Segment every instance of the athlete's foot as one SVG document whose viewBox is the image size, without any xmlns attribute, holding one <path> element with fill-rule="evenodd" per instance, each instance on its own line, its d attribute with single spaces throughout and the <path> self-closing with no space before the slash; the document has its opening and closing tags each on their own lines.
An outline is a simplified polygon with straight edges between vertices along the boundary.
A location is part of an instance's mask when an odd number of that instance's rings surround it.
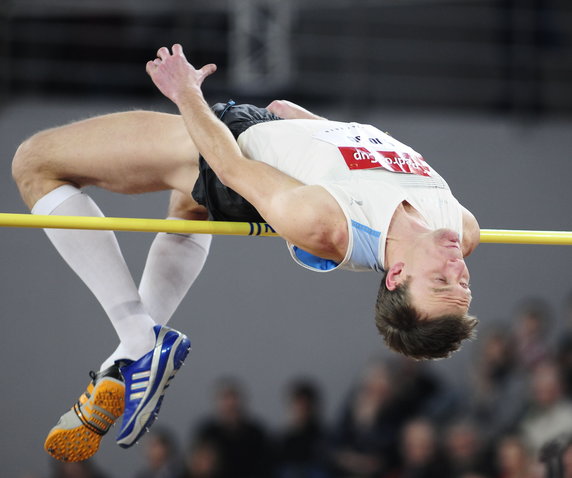
<svg viewBox="0 0 572 478">
<path fill-rule="evenodd" d="M 125 411 L 120 431 L 117 437 L 117 443 L 124 448 L 128 448 L 137 442 L 142 435 L 147 431 L 157 417 L 165 391 L 177 371 L 183 363 L 190 349 L 190 340 L 183 334 L 170 328 L 157 325 L 154 329 L 156 340 L 154 349 L 136 361 L 120 364 L 120 370 L 125 382 Z"/>
<path fill-rule="evenodd" d="M 115 365 L 99 373 L 89 372 L 92 380 L 85 391 L 71 409 L 61 417 L 56 426 L 51 429 L 45 441 L 44 448 L 50 455 L 59 460 L 69 462 L 76 462 L 86 460 L 97 452 L 102 437 L 122 414 L 124 409 L 124 392 L 125 388 L 118 367 Z"/>
</svg>

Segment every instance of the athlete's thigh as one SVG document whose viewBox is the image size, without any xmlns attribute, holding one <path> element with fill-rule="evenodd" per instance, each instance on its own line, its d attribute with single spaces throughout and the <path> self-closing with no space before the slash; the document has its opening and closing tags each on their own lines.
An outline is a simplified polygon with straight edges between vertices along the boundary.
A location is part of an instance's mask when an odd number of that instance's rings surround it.
<svg viewBox="0 0 572 478">
<path fill-rule="evenodd" d="M 93 185 L 117 192 L 126 193 L 137 193 L 168 189 L 177 189 L 191 192 L 198 173 L 198 152 L 188 133 L 181 117 L 177 115 L 145 111 L 132 111 L 99 116 L 47 131 L 44 145 L 50 153 L 44 151 L 44 155 L 49 154 L 47 167 L 60 179 L 73 182 L 80 186 Z"/>
</svg>

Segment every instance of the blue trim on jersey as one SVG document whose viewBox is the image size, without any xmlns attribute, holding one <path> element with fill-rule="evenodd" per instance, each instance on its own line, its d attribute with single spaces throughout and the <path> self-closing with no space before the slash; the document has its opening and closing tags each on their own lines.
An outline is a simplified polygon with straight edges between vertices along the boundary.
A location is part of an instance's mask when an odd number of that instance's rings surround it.
<svg viewBox="0 0 572 478">
<path fill-rule="evenodd" d="M 314 269 L 325 271 L 331 270 L 337 267 L 338 263 L 332 260 L 321 258 L 301 249 L 297 246 L 293 246 L 293 250 L 297 258 L 304 264 Z"/>
<path fill-rule="evenodd" d="M 371 235 L 376 238 L 378 238 L 381 236 L 381 232 L 370 228 L 354 220 L 352 220 L 352 227 L 359 230 Z"/>
<path fill-rule="evenodd" d="M 383 270 L 378 263 L 378 258 L 379 244 L 381 235 L 380 231 L 372 229 L 352 219 L 353 246 L 350 258 L 349 263 L 360 268 L 364 268 L 379 271 Z"/>
<path fill-rule="evenodd" d="M 381 232 L 370 228 L 358 222 L 351 220 L 353 244 L 351 254 L 347 264 L 341 268 L 357 270 L 373 270 L 379 272 L 383 270 L 378 261 L 378 255 Z M 320 271 L 329 271 L 337 267 L 339 263 L 332 260 L 322 258 L 314 255 L 296 246 L 291 247 L 297 259 L 303 264 L 312 269 Z"/>
</svg>

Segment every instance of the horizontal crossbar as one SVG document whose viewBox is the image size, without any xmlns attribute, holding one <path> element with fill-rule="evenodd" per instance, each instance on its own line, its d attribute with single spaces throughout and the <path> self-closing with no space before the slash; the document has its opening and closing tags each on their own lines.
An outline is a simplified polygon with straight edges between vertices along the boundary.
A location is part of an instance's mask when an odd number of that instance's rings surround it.
<svg viewBox="0 0 572 478">
<path fill-rule="evenodd" d="M 278 236 L 269 224 L 262 223 L 231 222 L 215 221 L 193 221 L 154 219 L 102 217 L 62 216 L 50 216 L 23 214 L 0 213 L 0 227 L 27 228 L 87 229 L 92 230 L 105 230 L 151 232 L 188 233 L 198 233 L 222 235 L 257 236 Z M 481 243 L 524 244 L 565 245 L 572 245 L 572 232 L 562 231 L 501 230 L 493 229 L 481 229 Z"/>
</svg>

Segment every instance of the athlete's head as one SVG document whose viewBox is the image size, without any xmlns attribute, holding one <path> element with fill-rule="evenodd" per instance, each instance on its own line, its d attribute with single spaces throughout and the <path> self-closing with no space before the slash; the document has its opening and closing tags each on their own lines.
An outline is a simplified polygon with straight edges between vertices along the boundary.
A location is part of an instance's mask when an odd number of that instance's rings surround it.
<svg viewBox="0 0 572 478">
<path fill-rule="evenodd" d="M 463 340 L 472 337 L 477 320 L 468 314 L 471 297 L 469 286 L 469 273 L 465 263 L 457 234 L 449 230 L 438 230 L 422 236 L 416 243 L 403 254 L 402 259 L 389 267 L 381 282 L 376 307 L 376 324 L 387 345 L 394 350 L 415 359 L 434 359 L 447 357 L 459 348 Z"/>
</svg>

